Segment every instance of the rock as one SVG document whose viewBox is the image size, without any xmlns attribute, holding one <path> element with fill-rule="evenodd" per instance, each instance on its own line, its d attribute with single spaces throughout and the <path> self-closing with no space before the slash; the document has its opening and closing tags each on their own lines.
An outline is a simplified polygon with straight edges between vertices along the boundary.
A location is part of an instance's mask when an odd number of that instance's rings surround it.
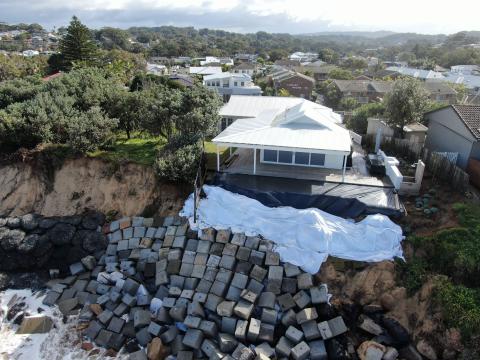
<svg viewBox="0 0 480 360">
<path fill-rule="evenodd" d="M 464 348 L 463 346 L 461 333 L 460 333 L 459 329 L 455 328 L 450 328 L 445 331 L 445 348 L 453 350 L 456 352 L 462 352 Z"/>
<path fill-rule="evenodd" d="M 382 318 L 382 324 L 394 341 L 393 345 L 397 346 L 404 346 L 408 344 L 410 340 L 410 336 L 407 330 L 396 320 L 390 317 L 386 316 Z"/>
<path fill-rule="evenodd" d="M 84 215 L 81 221 L 81 225 L 84 229 L 95 230 L 105 222 L 105 217 L 102 213 L 94 211 L 91 211 Z"/>
<path fill-rule="evenodd" d="M 417 344 L 417 349 L 419 353 L 425 357 L 430 360 L 435 360 L 437 359 L 437 355 L 435 351 L 430 344 L 426 341 L 422 339 Z"/>
<path fill-rule="evenodd" d="M 383 356 L 383 360 L 395 360 L 398 358 L 399 354 L 397 350 L 395 348 L 391 347 L 387 347 L 387 349 Z"/>
<path fill-rule="evenodd" d="M 381 360 L 383 356 L 386 351 L 386 347 L 376 342 L 372 341 L 365 341 L 358 347 L 357 351 L 358 357 L 359 355 L 360 360 Z"/>
<path fill-rule="evenodd" d="M 17 247 L 18 251 L 25 254 L 32 252 L 36 247 L 40 240 L 40 236 L 37 234 L 32 234 L 25 236 L 23 240 L 21 242 Z"/>
<path fill-rule="evenodd" d="M 87 270 L 92 270 L 95 268 L 96 264 L 96 260 L 94 256 L 90 255 L 81 259 L 81 263 L 84 265 Z"/>
<path fill-rule="evenodd" d="M 106 248 L 108 244 L 107 240 L 103 234 L 99 232 L 95 231 L 87 230 L 81 230 L 76 234 L 82 238 L 83 238 L 82 245 L 83 249 L 90 253 L 94 253 L 94 252 L 102 250 Z"/>
<path fill-rule="evenodd" d="M 413 345 L 409 345 L 399 350 L 399 354 L 402 359 L 409 360 L 423 360 L 423 358 L 418 352 Z"/>
<path fill-rule="evenodd" d="M 361 329 L 373 335 L 379 335 L 383 333 L 383 329 L 371 319 L 370 318 L 365 316 L 361 316 L 361 320 L 362 322 L 357 326 Z"/>
<path fill-rule="evenodd" d="M 148 344 L 147 349 L 147 358 L 150 360 L 161 360 L 166 358 L 167 354 L 167 350 L 163 344 L 160 338 L 156 337 L 152 339 L 152 341 Z"/>
<path fill-rule="evenodd" d="M 3 231 L 1 235 L 0 246 L 6 251 L 12 251 L 16 249 L 17 249 L 18 245 L 22 242 L 25 236 L 24 232 L 20 230 L 14 229 L 15 230 L 11 230 Z"/>
<path fill-rule="evenodd" d="M 6 224 L 9 228 L 14 229 L 19 228 L 21 224 L 21 218 L 11 217 L 6 219 Z"/>
<path fill-rule="evenodd" d="M 58 220 L 54 218 L 43 218 L 39 220 L 39 227 L 42 229 L 49 229 L 51 228 L 58 223 Z"/>
<path fill-rule="evenodd" d="M 21 217 L 21 227 L 26 230 L 29 231 L 31 231 L 38 227 L 39 223 L 38 222 L 38 217 L 33 214 L 27 214 Z"/>
<path fill-rule="evenodd" d="M 58 223 L 48 231 L 48 235 L 51 242 L 56 245 L 66 245 L 70 244 L 72 240 L 76 230 L 75 226 L 67 223 Z"/>
<path fill-rule="evenodd" d="M 36 316 L 34 317 L 24 317 L 20 326 L 16 333 L 19 334 L 33 334 L 48 333 L 53 326 L 53 322 L 51 318 L 47 316 Z"/>
<path fill-rule="evenodd" d="M 395 307 L 397 303 L 397 301 L 391 294 L 387 293 L 381 296 L 380 301 L 381 306 L 387 311 L 392 311 Z"/>
</svg>

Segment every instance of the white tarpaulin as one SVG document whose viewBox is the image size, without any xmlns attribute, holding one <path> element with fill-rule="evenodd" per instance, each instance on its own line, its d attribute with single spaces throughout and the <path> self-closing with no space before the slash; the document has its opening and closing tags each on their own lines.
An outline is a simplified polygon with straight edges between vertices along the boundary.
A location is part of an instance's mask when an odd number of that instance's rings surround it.
<svg viewBox="0 0 480 360">
<path fill-rule="evenodd" d="M 360 222 L 355 223 L 314 208 L 302 210 L 289 207 L 268 208 L 256 200 L 214 186 L 204 186 L 203 189 L 207 197 L 201 200 L 198 207 L 197 224 L 192 224 L 193 218 L 193 195 L 188 198 L 180 214 L 182 216 L 189 217 L 192 227 L 196 226 L 200 229 L 212 227 L 218 230 L 231 228 L 233 232 L 242 232 L 249 236 L 259 235 L 274 242 L 282 260 L 300 266 L 307 272 L 316 273 L 329 255 L 348 260 L 367 261 L 376 261 L 389 260 L 395 257 L 402 257 L 401 242 L 403 238 L 401 228 L 384 215 L 370 215 Z"/>
</svg>

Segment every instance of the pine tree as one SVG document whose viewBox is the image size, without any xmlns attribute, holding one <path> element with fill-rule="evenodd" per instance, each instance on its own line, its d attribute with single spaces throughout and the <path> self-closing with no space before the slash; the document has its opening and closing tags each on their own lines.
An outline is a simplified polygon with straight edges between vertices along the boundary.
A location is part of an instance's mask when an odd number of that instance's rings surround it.
<svg viewBox="0 0 480 360">
<path fill-rule="evenodd" d="M 70 69 L 74 62 L 81 62 L 90 65 L 94 63 L 96 59 L 98 50 L 91 33 L 87 26 L 81 23 L 79 19 L 74 15 L 67 29 L 66 33 L 60 43 L 60 51 L 65 63 L 65 68 Z"/>
</svg>

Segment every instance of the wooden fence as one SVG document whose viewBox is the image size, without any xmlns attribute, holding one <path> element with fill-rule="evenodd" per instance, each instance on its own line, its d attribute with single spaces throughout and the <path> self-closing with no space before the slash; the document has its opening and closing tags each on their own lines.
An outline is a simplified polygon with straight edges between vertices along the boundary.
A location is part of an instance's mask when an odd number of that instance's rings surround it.
<svg viewBox="0 0 480 360">
<path fill-rule="evenodd" d="M 390 155 L 393 156 L 406 158 L 410 160 L 415 161 L 421 157 L 424 143 L 422 143 L 411 141 L 407 139 L 401 139 L 392 137 L 382 136 L 381 144 L 380 148 Z M 374 135 L 365 135 L 365 145 L 369 151 L 374 151 L 375 145 L 375 140 L 376 140 Z"/>
<path fill-rule="evenodd" d="M 463 192 L 467 191 L 469 187 L 469 175 L 455 164 L 449 157 L 444 154 L 436 152 L 431 152 L 425 148 L 423 152 L 423 160 L 426 164 L 426 168 L 430 173 L 434 182 L 437 181 L 448 183 L 456 190 Z"/>
</svg>

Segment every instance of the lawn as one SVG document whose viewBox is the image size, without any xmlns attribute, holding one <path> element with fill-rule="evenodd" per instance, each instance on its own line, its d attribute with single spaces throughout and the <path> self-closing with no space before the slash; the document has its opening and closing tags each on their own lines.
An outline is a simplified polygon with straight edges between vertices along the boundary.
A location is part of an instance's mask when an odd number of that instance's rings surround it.
<svg viewBox="0 0 480 360">
<path fill-rule="evenodd" d="M 114 145 L 107 150 L 98 150 L 88 154 L 90 157 L 101 158 L 106 160 L 119 162 L 120 161 L 131 161 L 142 165 L 146 165 L 150 166 L 153 165 L 157 152 L 165 145 L 166 141 L 163 139 L 158 137 L 154 137 L 138 133 L 134 133 L 129 140 L 125 134 L 119 134 L 116 139 Z"/>
<path fill-rule="evenodd" d="M 213 143 L 209 141 L 204 141 L 204 151 L 206 155 L 207 169 L 212 170 L 216 170 L 216 156 L 217 146 Z M 221 163 L 227 159 L 229 155 L 229 152 L 228 147 L 219 147 L 220 159 Z"/>
</svg>

